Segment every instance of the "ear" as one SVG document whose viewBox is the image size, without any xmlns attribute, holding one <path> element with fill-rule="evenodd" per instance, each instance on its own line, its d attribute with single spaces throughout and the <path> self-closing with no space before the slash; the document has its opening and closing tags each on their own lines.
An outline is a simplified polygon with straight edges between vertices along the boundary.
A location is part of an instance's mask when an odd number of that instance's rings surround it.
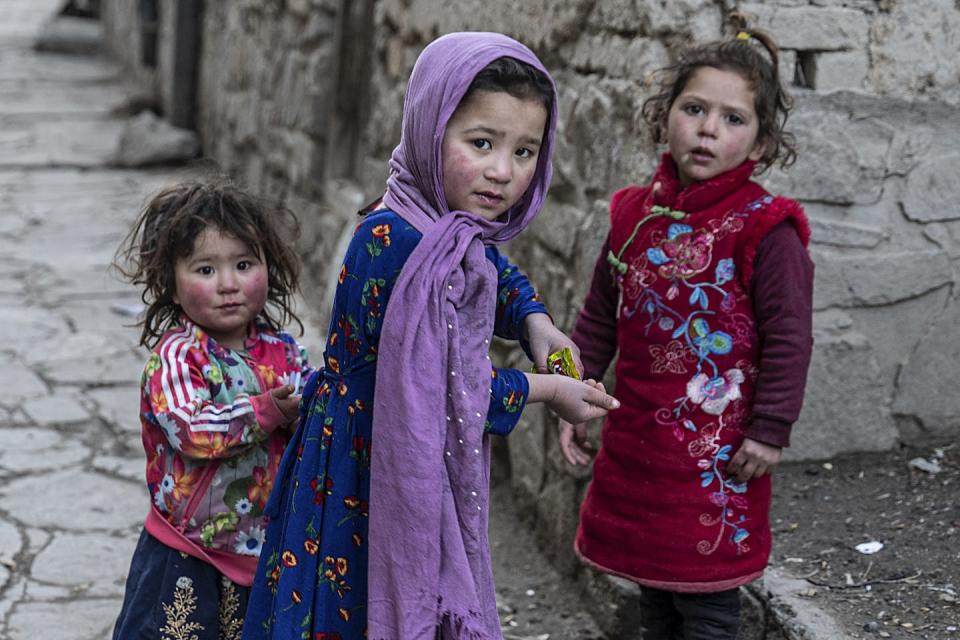
<svg viewBox="0 0 960 640">
<path fill-rule="evenodd" d="M 179 306 L 180 302 L 178 294 L 174 291 L 171 297 L 173 303 Z"/>
<path fill-rule="evenodd" d="M 756 162 L 760 160 L 763 156 L 765 152 L 767 144 L 765 140 L 758 139 L 750 153 L 748 155 L 748 159 Z"/>
</svg>

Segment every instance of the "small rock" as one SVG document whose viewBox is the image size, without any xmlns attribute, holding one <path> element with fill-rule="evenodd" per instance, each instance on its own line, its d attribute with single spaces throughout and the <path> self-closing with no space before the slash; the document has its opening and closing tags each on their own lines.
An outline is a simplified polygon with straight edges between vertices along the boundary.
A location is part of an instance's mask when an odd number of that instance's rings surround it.
<svg viewBox="0 0 960 640">
<path fill-rule="evenodd" d="M 856 550 L 861 553 L 867 555 L 876 553 L 883 549 L 884 547 L 883 543 L 878 541 L 871 541 L 856 545 Z"/>
<path fill-rule="evenodd" d="M 875 621 L 869 621 L 862 626 L 865 631 L 873 633 L 879 630 L 879 623 Z"/>
<path fill-rule="evenodd" d="M 941 472 L 942 470 L 941 466 L 935 461 L 930 461 L 920 456 L 909 461 L 909 466 L 934 475 Z"/>
<path fill-rule="evenodd" d="M 193 159 L 199 153 L 199 142 L 195 132 L 175 127 L 162 120 L 149 111 L 145 111 L 127 121 L 121 134 L 113 161 L 119 167 L 136 167 L 184 162 Z"/>
</svg>

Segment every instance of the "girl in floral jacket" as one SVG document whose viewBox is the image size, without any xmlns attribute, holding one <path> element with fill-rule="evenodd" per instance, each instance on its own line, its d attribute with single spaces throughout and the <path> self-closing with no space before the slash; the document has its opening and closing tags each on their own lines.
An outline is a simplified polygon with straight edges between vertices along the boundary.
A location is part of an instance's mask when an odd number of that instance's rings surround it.
<svg viewBox="0 0 960 640">
<path fill-rule="evenodd" d="M 264 508 L 297 411 L 299 382 L 307 371 L 306 353 L 291 336 L 279 330 L 284 321 L 297 319 L 290 306 L 300 267 L 289 241 L 297 224 L 292 214 L 224 184 L 185 184 L 160 193 L 144 209 L 122 247 L 117 268 L 134 283 L 142 286 L 146 308 L 140 344 L 153 348 L 141 380 L 142 441 L 146 452 L 146 482 L 152 501 L 127 579 L 124 603 L 114 630 L 114 640 L 183 637 L 210 640 L 239 638 L 249 592 L 265 533 Z"/>
<path fill-rule="evenodd" d="M 624 407 L 607 417 L 588 492 L 582 505 L 575 552 L 590 566 L 641 584 L 644 638 L 735 639 L 739 620 L 738 587 L 762 575 L 770 550 L 770 477 L 800 410 L 811 349 L 812 265 L 805 248 L 810 233 L 799 203 L 769 194 L 750 178 L 778 160 L 788 165 L 794 157 L 791 138 L 783 129 L 790 103 L 779 81 L 776 45 L 763 33 L 742 31 L 735 38 L 691 49 L 667 74 L 660 93 L 646 101 L 643 112 L 657 139 L 669 147 L 649 185 L 622 188 L 611 199 L 611 231 L 598 259 L 592 285 L 572 336 L 580 347 L 586 375 L 600 379 L 617 349 L 616 392 Z M 572 464 L 588 463 L 583 426 L 560 422 L 561 450 Z"/>
</svg>

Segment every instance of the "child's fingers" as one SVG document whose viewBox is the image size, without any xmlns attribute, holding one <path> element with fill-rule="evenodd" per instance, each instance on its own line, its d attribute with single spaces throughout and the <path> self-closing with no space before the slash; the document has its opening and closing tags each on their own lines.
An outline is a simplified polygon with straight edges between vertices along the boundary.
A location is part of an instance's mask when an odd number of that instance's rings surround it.
<svg viewBox="0 0 960 640">
<path fill-rule="evenodd" d="M 616 398 L 607 394 L 603 388 L 602 383 L 597 383 L 597 386 L 590 389 L 584 397 L 585 401 L 597 408 L 605 410 L 595 417 L 599 417 L 604 414 L 607 410 L 619 409 L 620 403 Z"/>
<path fill-rule="evenodd" d="M 291 384 L 287 384 L 280 387 L 274 388 L 271 392 L 274 398 L 280 399 L 284 399 L 290 396 L 294 392 L 294 388 Z"/>
</svg>

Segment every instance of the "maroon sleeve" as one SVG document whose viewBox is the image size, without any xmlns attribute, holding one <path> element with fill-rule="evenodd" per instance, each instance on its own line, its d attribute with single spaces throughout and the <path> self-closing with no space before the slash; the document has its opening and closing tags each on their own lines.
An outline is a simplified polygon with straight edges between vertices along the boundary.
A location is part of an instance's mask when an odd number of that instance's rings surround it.
<svg viewBox="0 0 960 640">
<path fill-rule="evenodd" d="M 751 287 L 760 344 L 759 374 L 756 386 L 752 421 L 745 435 L 757 441 L 781 447 L 789 446 L 790 431 L 800 412 L 812 350 L 812 315 L 813 265 L 792 223 L 786 220 L 773 228 L 761 242 L 754 259 L 754 270 Z"/>
<path fill-rule="evenodd" d="M 601 380 L 617 349 L 617 316 L 618 292 L 610 271 L 606 258 L 610 250 L 610 239 L 609 234 L 599 253 L 590 287 L 582 308 L 579 314 L 571 337 L 580 349 L 585 378 Z"/>
</svg>

